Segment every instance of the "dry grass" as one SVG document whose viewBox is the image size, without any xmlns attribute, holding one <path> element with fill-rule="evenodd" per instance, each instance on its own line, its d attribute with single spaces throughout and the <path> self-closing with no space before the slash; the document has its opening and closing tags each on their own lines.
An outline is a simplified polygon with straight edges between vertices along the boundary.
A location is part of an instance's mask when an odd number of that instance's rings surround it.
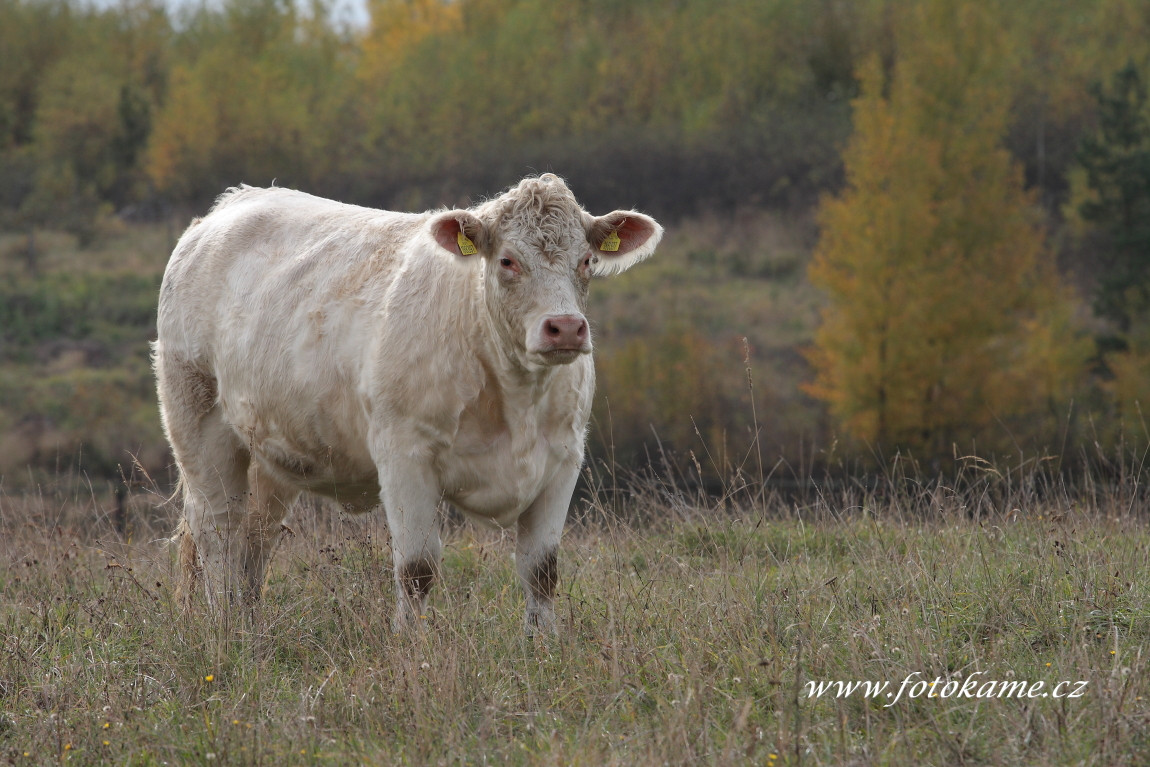
<svg viewBox="0 0 1150 767">
<path fill-rule="evenodd" d="M 1084 482 L 1076 490 L 1034 469 L 1023 475 L 974 472 L 949 485 L 890 478 L 874 490 L 851 484 L 790 503 L 750 485 L 720 504 L 688 496 L 664 478 L 631 483 L 614 495 L 629 524 L 599 500 L 579 503 L 562 552 L 561 635 L 537 641 L 524 637 L 508 539 L 463 525 L 448 530 L 444 574 L 433 593 L 430 627 L 423 635 L 393 635 L 388 627 L 393 603 L 385 532 L 380 516 L 350 518 L 305 505 L 274 561 L 264 603 L 254 615 L 179 614 L 172 601 L 171 552 L 163 543 L 171 510 L 138 508 L 129 541 L 116 535 L 96 495 L 0 497 L 0 758 L 15 763 L 134 764 L 935 764 L 1145 764 L 1150 757 L 1147 662 L 1149 541 L 1141 485 L 1129 478 L 1118 485 Z M 806 697 L 808 681 L 890 680 L 894 686 L 913 671 L 925 677 L 1087 681 L 1082 699 L 917 699 L 898 702 Z"/>
</svg>

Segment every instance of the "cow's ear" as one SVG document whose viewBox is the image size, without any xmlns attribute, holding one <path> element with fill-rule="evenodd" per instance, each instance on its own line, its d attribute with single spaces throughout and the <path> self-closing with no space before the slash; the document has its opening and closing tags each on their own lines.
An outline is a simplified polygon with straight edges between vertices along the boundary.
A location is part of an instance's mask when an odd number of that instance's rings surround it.
<svg viewBox="0 0 1150 767">
<path fill-rule="evenodd" d="M 456 256 L 468 256 L 488 253 L 489 238 L 485 226 L 474 214 L 465 210 L 453 210 L 434 215 L 430 223 L 432 236 L 441 247 Z"/>
<path fill-rule="evenodd" d="M 599 261 L 593 268 L 593 273 L 599 275 L 609 275 L 621 272 L 652 254 L 663 234 L 663 229 L 653 218 L 634 211 L 615 211 L 603 216 L 587 218 L 588 239 Z"/>
</svg>

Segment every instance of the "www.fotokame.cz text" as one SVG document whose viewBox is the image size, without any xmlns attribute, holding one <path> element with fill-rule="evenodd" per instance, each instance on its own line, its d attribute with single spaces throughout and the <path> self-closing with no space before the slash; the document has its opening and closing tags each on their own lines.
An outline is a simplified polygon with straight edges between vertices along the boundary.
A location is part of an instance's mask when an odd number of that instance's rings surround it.
<svg viewBox="0 0 1150 767">
<path fill-rule="evenodd" d="M 922 697 L 948 699 L 960 698 L 999 699 L 1069 698 L 1079 698 L 1084 695 L 1088 681 L 1060 681 L 1049 687 L 1046 682 L 1021 680 L 999 681 L 981 678 L 986 672 L 978 671 L 970 674 L 962 680 L 937 677 L 931 681 L 921 678 L 920 672 L 912 672 L 903 679 L 897 689 L 892 688 L 890 681 L 807 681 L 807 698 L 820 698 L 826 696 L 837 698 L 858 697 L 887 700 L 883 707 L 890 707 L 902 700 Z"/>
</svg>

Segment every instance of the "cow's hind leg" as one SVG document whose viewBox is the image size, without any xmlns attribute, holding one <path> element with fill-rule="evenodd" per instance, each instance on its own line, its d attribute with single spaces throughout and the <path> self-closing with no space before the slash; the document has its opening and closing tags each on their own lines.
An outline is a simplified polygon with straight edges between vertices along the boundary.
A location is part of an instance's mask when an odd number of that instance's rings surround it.
<svg viewBox="0 0 1150 767">
<path fill-rule="evenodd" d="M 158 351 L 156 359 L 157 378 L 163 422 L 180 471 L 183 494 L 183 518 L 179 526 L 182 590 L 187 601 L 190 584 L 201 574 L 209 604 L 220 607 L 242 595 L 244 564 L 238 536 L 247 510 L 249 452 L 224 418 L 218 403 L 216 379 L 191 362 L 170 359 Z"/>
<path fill-rule="evenodd" d="M 247 472 L 249 459 L 247 451 L 236 449 L 225 440 L 219 439 L 206 443 L 215 445 L 219 451 L 212 453 L 202 450 L 179 463 L 185 486 L 184 499 L 184 525 L 197 554 L 207 599 L 213 607 L 222 607 L 244 596 L 245 544 L 240 534 L 244 528 L 248 502 Z M 185 577 L 192 575 L 185 564 Z"/>
<path fill-rule="evenodd" d="M 243 533 L 243 560 L 245 599 L 252 604 L 261 597 L 267 563 L 280 538 L 282 529 L 281 524 L 300 493 L 297 489 L 278 481 L 257 461 L 253 461 L 249 474 L 250 500 Z"/>
</svg>

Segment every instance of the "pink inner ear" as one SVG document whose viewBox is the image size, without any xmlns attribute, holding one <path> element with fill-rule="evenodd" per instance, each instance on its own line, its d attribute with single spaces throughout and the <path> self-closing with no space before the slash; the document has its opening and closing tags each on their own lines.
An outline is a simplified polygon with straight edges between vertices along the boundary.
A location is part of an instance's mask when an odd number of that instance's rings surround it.
<svg viewBox="0 0 1150 767">
<path fill-rule="evenodd" d="M 433 223 L 432 228 L 433 234 L 438 244 L 446 250 L 456 255 L 462 255 L 459 246 L 457 238 L 461 229 L 460 222 L 455 218 L 450 216 L 446 216 Z"/>
<path fill-rule="evenodd" d="M 618 252 L 606 253 L 607 256 L 620 256 L 632 251 L 641 246 L 654 234 L 654 227 L 644 218 L 632 216 L 615 220 L 613 230 L 617 232 L 621 242 Z"/>
</svg>

